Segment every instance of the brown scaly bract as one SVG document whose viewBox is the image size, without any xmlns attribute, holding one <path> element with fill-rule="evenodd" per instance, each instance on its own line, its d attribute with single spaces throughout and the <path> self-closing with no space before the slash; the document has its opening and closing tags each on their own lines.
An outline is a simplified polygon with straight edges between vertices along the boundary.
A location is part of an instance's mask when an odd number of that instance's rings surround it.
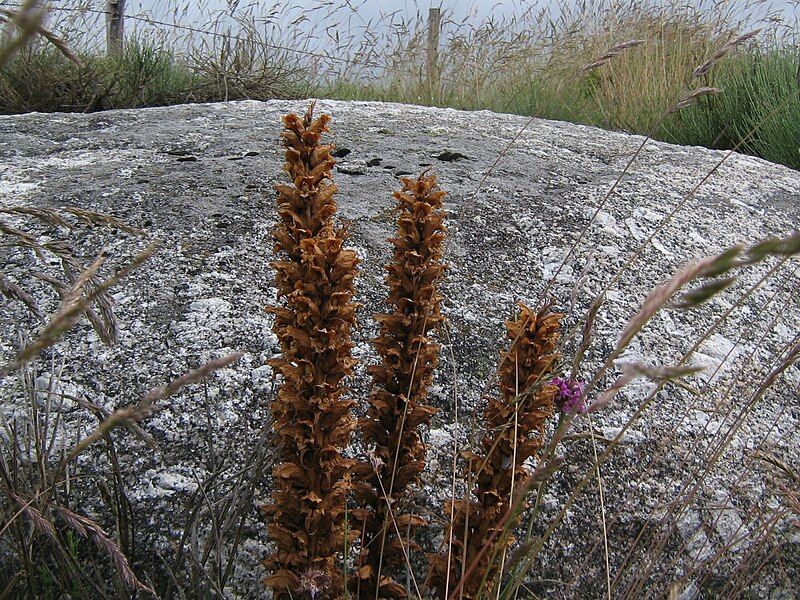
<svg viewBox="0 0 800 600">
<path fill-rule="evenodd" d="M 271 408 L 279 461 L 273 472 L 275 489 L 272 504 L 264 509 L 270 519 L 268 532 L 278 549 L 264 562 L 272 572 L 264 582 L 273 589 L 275 598 L 338 598 L 343 593 L 343 576 L 335 558 L 344 547 L 344 515 L 352 461 L 342 458 L 341 451 L 347 446 L 355 423 L 350 411 L 354 402 L 344 399 L 343 379 L 351 373 L 352 366 L 350 333 L 355 323 L 354 282 L 358 260 L 354 252 L 344 248 L 345 233 L 333 227 L 336 188 L 331 181 L 331 147 L 319 143 L 330 119 L 326 114 L 312 121 L 313 103 L 302 120 L 292 113 L 284 118 L 285 129 L 282 136 L 286 151 L 286 169 L 294 185 L 277 185 L 279 222 L 274 231 L 275 250 L 287 259 L 274 262 L 279 299 L 284 297 L 284 306 L 269 309 L 276 315 L 273 330 L 280 341 L 282 356 L 269 363 L 284 378 Z"/>
<path fill-rule="evenodd" d="M 473 499 L 456 499 L 451 531 L 445 531 L 445 541 L 452 537 L 448 596 L 452 595 L 461 580 L 462 570 L 470 567 L 493 532 L 499 532 L 495 543 L 499 543 L 512 497 L 512 479 L 515 493 L 531 473 L 522 465 L 528 458 L 536 456 L 544 441 L 543 437 L 546 420 L 552 415 L 554 398 L 558 389 L 549 382 L 558 357 L 556 346 L 559 335 L 561 314 L 550 313 L 547 306 L 537 313 L 520 303 L 520 314 L 515 321 L 506 321 L 507 335 L 512 344 L 507 352 L 501 353 L 499 372 L 499 397 L 490 399 L 484 414 L 484 429 L 490 433 L 481 440 L 482 455 L 467 454 L 474 483 Z M 476 598 L 485 575 L 484 594 L 493 589 L 499 568 L 498 562 L 489 565 L 491 550 L 484 554 L 471 574 L 467 575 L 462 589 L 464 598 Z M 432 558 L 429 582 L 440 598 L 445 598 L 448 557 L 446 552 Z M 445 511 L 449 515 L 452 508 L 448 505 Z M 506 539 L 504 543 L 509 544 L 514 540 Z"/>
<path fill-rule="evenodd" d="M 438 360 L 439 346 L 427 336 L 442 320 L 437 285 L 445 268 L 441 260 L 445 231 L 442 201 L 445 193 L 437 189 L 435 176 L 422 175 L 417 179 L 403 178 L 403 190 L 394 194 L 400 213 L 397 224 L 397 236 L 389 241 L 394 245 L 393 260 L 387 267 L 388 303 L 393 312 L 374 316 L 380 327 L 380 335 L 373 341 L 382 363 L 370 368 L 374 384 L 367 415 L 358 422 L 368 447 L 372 449 L 371 461 L 361 463 L 355 468 L 357 510 L 353 511 L 354 527 L 361 532 L 362 546 L 355 574 L 350 583 L 352 592 L 359 598 L 397 598 L 406 596 L 405 587 L 387 575 L 405 564 L 402 542 L 397 538 L 395 525 L 405 537 L 408 526 L 423 524 L 422 520 L 404 511 L 398 502 L 423 469 L 426 450 L 420 438 L 419 427 L 428 424 L 435 409 L 423 404 Z M 388 514 L 386 497 L 391 498 L 393 522 Z"/>
</svg>

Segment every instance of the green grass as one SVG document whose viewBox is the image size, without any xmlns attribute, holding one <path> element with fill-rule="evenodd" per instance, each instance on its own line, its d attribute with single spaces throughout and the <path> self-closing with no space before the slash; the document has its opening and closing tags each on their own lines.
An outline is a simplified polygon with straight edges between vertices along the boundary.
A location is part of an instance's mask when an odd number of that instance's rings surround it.
<svg viewBox="0 0 800 600">
<path fill-rule="evenodd" d="M 84 54 L 79 56 L 81 64 L 75 64 L 56 49 L 39 40 L 14 57 L 0 72 L 0 113 L 47 112 L 89 112 L 112 109 L 160 106 L 185 103 L 301 96 L 306 88 L 288 73 L 273 64 L 237 50 L 214 57 L 195 57 L 195 63 L 147 40 L 127 40 L 122 52 L 116 55 Z"/>
<path fill-rule="evenodd" d="M 752 139 L 743 146 L 745 152 L 796 168 L 800 168 L 800 98 L 796 76 L 800 55 L 790 50 L 782 49 L 767 53 L 753 52 L 734 57 L 722 65 L 714 82 L 724 92 L 716 96 L 705 98 L 694 107 L 678 115 L 676 119 L 665 126 L 662 135 L 664 139 L 682 144 L 700 145 L 715 148 L 729 148 L 753 131 Z"/>
<path fill-rule="evenodd" d="M 169 52 L 145 43 L 129 41 L 121 54 L 112 56 L 92 55 L 80 56 L 81 64 L 75 64 L 56 49 L 42 42 L 37 42 L 13 58 L 0 73 L 0 105 L 2 112 L 13 113 L 35 111 L 67 111 L 86 112 L 114 108 L 132 108 L 188 102 L 196 85 L 196 76 Z"/>
<path fill-rule="evenodd" d="M 174 99 L 184 102 L 190 99 L 197 84 L 197 76 L 176 59 L 173 54 L 145 43 L 134 42 L 126 45 L 123 52 L 99 61 L 113 78 L 113 82 L 109 82 L 115 106 L 129 108 L 144 106 L 156 106 L 174 103 Z"/>
</svg>

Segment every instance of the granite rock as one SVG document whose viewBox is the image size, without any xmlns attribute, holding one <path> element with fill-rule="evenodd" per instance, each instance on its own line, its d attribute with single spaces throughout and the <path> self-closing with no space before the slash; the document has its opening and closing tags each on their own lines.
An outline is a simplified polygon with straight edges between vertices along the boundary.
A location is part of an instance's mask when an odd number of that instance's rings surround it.
<svg viewBox="0 0 800 600">
<path fill-rule="evenodd" d="M 717 168 L 725 152 L 648 142 L 592 224 L 589 219 L 644 138 L 559 122 L 533 120 L 516 116 L 368 102 L 320 101 L 316 109 L 333 115 L 331 142 L 340 149 L 336 177 L 341 220 L 349 222 L 350 242 L 364 262 L 357 283 L 361 309 L 353 393 L 362 403 L 369 385 L 365 366 L 376 357 L 368 342 L 377 330 L 369 315 L 382 309 L 383 271 L 393 230 L 392 191 L 399 188 L 398 176 L 432 167 L 447 193 L 449 275 L 444 283 L 445 347 L 430 401 L 441 409 L 429 434 L 431 458 L 416 500 L 433 523 L 426 548 L 434 549 L 442 524 L 441 501 L 449 495 L 454 441 L 462 447 L 475 431 L 473 418 L 490 386 L 506 319 L 517 301 L 540 302 L 545 280 L 558 274 L 547 293 L 562 310 L 574 305 L 565 327 L 577 325 L 593 300 L 679 201 L 713 169 L 717 170 L 649 242 L 608 291 L 582 377 L 601 364 L 649 290 L 691 260 L 772 235 L 786 235 L 800 225 L 800 172 L 736 153 Z M 306 102 L 276 101 L 193 105 L 87 114 L 34 114 L 0 117 L 0 204 L 4 206 L 74 206 L 106 212 L 148 232 L 144 239 L 97 227 L 65 235 L 87 263 L 101 246 L 109 252 L 112 269 L 156 239 L 160 246 L 155 255 L 114 290 L 121 341 L 105 348 L 87 324 L 81 324 L 32 367 L 44 386 L 55 364 L 60 388 L 110 410 L 136 401 L 143 393 L 210 359 L 240 350 L 240 361 L 163 403 L 141 427 L 158 444 L 155 451 L 127 431 L 115 434 L 128 494 L 139 522 L 137 570 L 158 572 L 152 553 L 168 554 L 182 532 L 189 497 L 216 470 L 232 482 L 261 436 L 274 388 L 267 360 L 279 350 L 265 307 L 274 301 L 271 229 L 275 221 L 273 184 L 283 181 L 280 118 L 288 111 L 304 111 Z M 731 425 L 787 343 L 796 338 L 800 313 L 796 262 L 780 269 L 737 305 L 737 301 L 776 261 L 746 271 L 733 289 L 693 311 L 666 310 L 656 316 L 618 362 L 671 365 L 729 308 L 731 313 L 697 350 L 693 361 L 707 370 L 689 380 L 699 397 L 670 384 L 635 422 L 601 472 L 613 579 L 642 527 L 647 529 L 621 578 L 619 593 L 646 564 L 641 555 L 663 534 L 665 542 L 642 592 L 648 597 L 664 596 L 670 588 L 683 597 L 710 597 L 748 559 L 757 567 L 774 546 L 758 547 L 758 531 L 783 502 L 770 465 L 755 458 L 761 452 L 798 469 L 798 367 L 793 365 L 732 431 Z M 596 480 L 578 497 L 528 578 L 535 593 L 552 597 L 600 597 L 606 580 Z M 226 594 L 232 598 L 255 598 L 267 594 L 258 582 L 270 542 L 256 504 L 269 498 L 269 465 L 263 467 Z M 589 467 L 592 450 L 585 418 L 565 447 L 566 465 L 545 492 L 535 531 L 541 531 Z M 798 543 L 787 518 L 777 526 L 787 557 L 780 568 L 767 564 L 746 583 L 756 596 L 773 589 L 797 593 Z M 627 387 L 606 410 L 593 416 L 593 429 L 607 438 L 618 434 L 653 387 L 641 380 Z M 0 316 L 0 359 L 11 361 L 20 331 L 35 331 L 37 325 L 22 308 L 4 299 Z M 4 274 L 32 287 L 30 255 L 3 247 Z M 4 417 L 24 419 L 25 403 L 13 374 L 0 382 Z M 64 443 L 95 428 L 97 419 L 70 405 L 64 416 Z M 730 443 L 709 469 L 709 455 L 728 433 Z M 669 503 L 689 495 L 688 507 L 676 518 Z M 558 270 L 582 230 L 586 238 Z M 574 335 L 568 338 L 565 354 L 575 347 Z M 92 452 L 82 458 L 91 469 Z M 52 311 L 55 297 L 43 302 Z"/>
</svg>

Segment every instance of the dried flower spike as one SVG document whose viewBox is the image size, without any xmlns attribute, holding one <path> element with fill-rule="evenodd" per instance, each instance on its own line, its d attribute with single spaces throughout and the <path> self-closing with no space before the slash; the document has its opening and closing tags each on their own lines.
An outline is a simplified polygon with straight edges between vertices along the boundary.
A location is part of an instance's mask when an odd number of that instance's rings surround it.
<svg viewBox="0 0 800 600">
<path fill-rule="evenodd" d="M 448 550 L 432 558 L 429 583 L 444 600 L 459 587 L 459 597 L 470 599 L 479 597 L 482 588 L 486 594 L 498 581 L 499 565 L 489 562 L 492 551 L 480 553 L 484 545 L 495 534 L 493 545 L 511 543 L 513 539 L 501 535 L 506 523 L 507 512 L 515 499 L 515 491 L 531 474 L 524 464 L 526 460 L 537 455 L 544 442 L 544 429 L 546 421 L 552 414 L 557 387 L 551 383 L 551 374 L 558 357 L 556 346 L 559 335 L 561 314 L 549 312 L 547 305 L 537 313 L 520 303 L 520 313 L 515 320 L 506 322 L 507 336 L 511 343 L 509 350 L 501 354 L 499 371 L 499 396 L 490 399 L 483 418 L 486 435 L 481 442 L 481 453 L 467 454 L 470 465 L 470 473 L 475 483 L 471 498 L 454 500 L 454 519 L 445 533 L 445 540 L 452 540 Z M 468 572 L 462 582 L 462 568 Z M 477 559 L 477 567 L 469 570 Z M 448 574 L 448 551 L 450 569 Z"/>
<path fill-rule="evenodd" d="M 405 534 L 411 526 L 421 524 L 422 520 L 401 510 L 399 502 L 410 485 L 416 482 L 424 466 L 426 450 L 421 440 L 419 429 L 427 425 L 435 409 L 424 404 L 438 359 L 439 347 L 428 335 L 442 320 L 437 285 L 445 268 L 442 262 L 443 242 L 445 237 L 444 214 L 442 207 L 443 191 L 438 190 L 435 175 L 423 175 L 416 179 L 402 179 L 403 190 L 395 193 L 399 211 L 396 237 L 390 240 L 394 247 L 393 260 L 387 267 L 388 303 L 392 312 L 374 316 L 380 325 L 380 335 L 373 342 L 382 362 L 370 369 L 374 384 L 367 415 L 358 422 L 367 445 L 372 448 L 369 462 L 363 462 L 356 467 L 356 499 L 360 508 L 352 512 L 362 535 L 361 552 L 351 587 L 354 593 L 363 598 L 393 598 L 406 596 L 405 587 L 386 574 L 404 565 L 406 549 L 396 535 L 397 528 Z"/>
<path fill-rule="evenodd" d="M 286 151 L 286 170 L 294 185 L 276 185 L 279 222 L 274 231 L 276 253 L 286 257 L 273 263 L 279 297 L 284 299 L 283 306 L 270 308 L 275 315 L 274 331 L 279 340 L 283 356 L 269 361 L 283 381 L 270 407 L 279 459 L 274 472 L 273 504 L 264 508 L 270 519 L 268 530 L 277 550 L 264 562 L 272 572 L 265 580 L 276 598 L 298 597 L 305 590 L 314 599 L 338 598 L 343 590 L 343 577 L 335 558 L 345 545 L 344 515 L 352 462 L 342 456 L 355 424 L 351 411 L 353 402 L 344 398 L 346 390 L 343 381 L 352 371 L 350 330 L 355 326 L 354 280 L 358 261 L 354 251 L 344 248 L 345 233 L 333 226 L 336 187 L 331 183 L 331 147 L 319 143 L 330 119 L 326 114 L 314 120 L 312 103 L 303 119 L 291 114 L 284 118 L 285 129 L 282 136 Z"/>
<path fill-rule="evenodd" d="M 304 573 L 300 578 L 300 591 L 308 593 L 312 600 L 316 600 L 317 596 L 324 592 L 331 586 L 331 579 L 329 575 L 321 571 L 316 570 L 312 570 Z"/>
</svg>

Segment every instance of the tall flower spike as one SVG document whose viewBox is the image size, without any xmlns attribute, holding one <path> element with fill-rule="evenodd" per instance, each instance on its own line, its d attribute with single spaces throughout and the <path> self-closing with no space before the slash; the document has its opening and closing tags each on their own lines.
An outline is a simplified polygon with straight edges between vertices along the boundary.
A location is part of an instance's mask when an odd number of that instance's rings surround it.
<svg viewBox="0 0 800 600">
<path fill-rule="evenodd" d="M 265 580 L 275 598 L 304 597 L 304 591 L 317 600 L 338 598 L 343 592 L 343 575 L 335 560 L 345 544 L 344 516 L 352 461 L 341 456 L 348 443 L 355 423 L 350 411 L 355 402 L 345 399 L 344 378 L 350 375 L 353 364 L 350 333 L 355 324 L 354 281 L 358 261 L 354 251 L 344 248 L 345 232 L 333 226 L 336 188 L 331 181 L 331 146 L 320 144 L 321 135 L 328 130 L 329 117 L 325 115 L 313 120 L 313 103 L 302 119 L 292 113 L 285 117 L 282 138 L 287 151 L 285 168 L 293 185 L 276 185 L 279 222 L 274 230 L 275 251 L 285 259 L 273 262 L 278 297 L 283 299 L 283 306 L 269 308 L 275 315 L 274 327 L 283 355 L 268 362 L 283 379 L 270 408 L 279 456 L 273 472 L 275 490 L 272 504 L 264 509 L 270 519 L 268 530 L 277 550 L 264 561 L 271 573 Z"/>
<path fill-rule="evenodd" d="M 474 486 L 471 498 L 455 500 L 454 506 L 446 506 L 446 514 L 454 509 L 454 517 L 444 538 L 452 541 L 449 548 L 432 559 L 428 582 L 441 599 L 453 593 L 461 580 L 462 570 L 470 567 L 491 535 L 498 532 L 494 543 L 510 544 L 514 540 L 510 537 L 503 540 L 501 534 L 506 524 L 504 518 L 515 496 L 515 487 L 521 485 L 530 474 L 524 463 L 528 458 L 535 457 L 543 444 L 546 420 L 552 415 L 554 399 L 558 390 L 551 382 L 553 369 L 558 358 L 556 346 L 559 335 L 561 314 L 551 313 L 547 306 L 537 313 L 520 303 L 520 313 L 515 320 L 506 322 L 507 336 L 511 343 L 508 351 L 501 353 L 499 371 L 499 396 L 490 399 L 483 416 L 484 428 L 488 433 L 481 441 L 482 454 L 466 454 Z M 489 563 L 491 548 L 463 583 L 460 598 L 478 598 L 482 581 L 486 578 L 484 592 L 488 593 L 497 582 L 499 565 Z M 450 554 L 449 591 L 448 586 L 448 550 Z"/>
<path fill-rule="evenodd" d="M 442 202 L 445 193 L 437 189 L 435 175 L 423 175 L 416 179 L 404 178 L 402 191 L 394 193 L 399 211 L 396 237 L 390 240 L 394 247 L 392 262 L 387 267 L 388 303 L 391 313 L 374 316 L 380 327 L 380 335 L 373 341 L 382 363 L 371 368 L 373 387 L 366 416 L 358 422 L 367 446 L 372 449 L 370 459 L 355 466 L 357 508 L 352 512 L 362 539 L 358 565 L 350 583 L 352 591 L 360 598 L 400 598 L 406 595 L 406 588 L 389 575 L 405 564 L 403 541 L 397 538 L 395 527 L 405 536 L 409 527 L 422 524 L 422 520 L 404 510 L 400 502 L 410 484 L 415 483 L 424 467 L 426 450 L 419 433 L 420 426 L 427 426 L 435 409 L 424 404 L 438 359 L 439 347 L 428 335 L 442 320 L 437 285 L 445 269 L 442 258 L 445 229 Z"/>
</svg>

